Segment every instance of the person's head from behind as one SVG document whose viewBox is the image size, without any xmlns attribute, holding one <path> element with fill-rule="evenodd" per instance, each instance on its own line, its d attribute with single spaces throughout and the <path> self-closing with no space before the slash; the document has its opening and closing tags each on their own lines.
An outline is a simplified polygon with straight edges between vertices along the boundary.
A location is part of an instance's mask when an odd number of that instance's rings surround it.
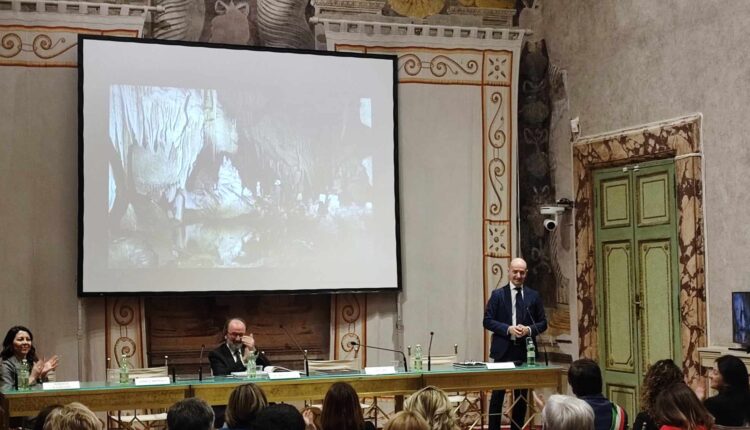
<svg viewBox="0 0 750 430">
<path fill-rule="evenodd" d="M 54 410 L 64 407 L 60 404 L 52 404 L 45 407 L 41 409 L 33 420 L 32 430 L 43 430 L 47 418 Z"/>
<path fill-rule="evenodd" d="M 656 397 L 653 408 L 653 419 L 661 426 L 665 425 L 678 427 L 684 430 L 695 430 L 700 426 L 710 427 L 713 423 L 713 419 L 703 404 L 697 397 L 693 391 L 684 382 L 678 382 L 662 389 Z"/>
<path fill-rule="evenodd" d="M 715 363 L 709 374 L 710 384 L 711 388 L 715 389 L 722 392 L 742 392 L 746 393 L 750 391 L 747 368 L 738 357 L 730 355 L 725 355 L 718 358 Z"/>
<path fill-rule="evenodd" d="M 293 405 L 283 404 L 273 404 L 261 410 L 257 415 L 254 423 L 252 427 L 253 430 L 305 430 L 305 423 L 301 413 Z"/>
<path fill-rule="evenodd" d="M 602 378 L 600 369 L 597 363 L 590 359 L 585 358 L 574 361 L 569 368 L 568 377 L 568 382 L 571 386 L 573 393 L 578 397 L 602 394 Z"/>
<path fill-rule="evenodd" d="M 44 430 L 102 430 L 103 424 L 91 410 L 82 404 L 77 402 L 74 402 L 52 410 L 47 417 L 44 424 Z"/>
<path fill-rule="evenodd" d="M 447 430 L 454 429 L 457 425 L 456 417 L 447 395 L 440 389 L 433 386 L 428 386 L 419 390 L 410 396 L 406 401 L 404 407 L 405 410 L 415 412 L 424 418 L 432 429 L 437 430 Z"/>
<path fill-rule="evenodd" d="M 170 407 L 167 414 L 167 428 L 170 430 L 212 430 L 214 421 L 214 413 L 212 409 L 204 400 L 194 397 L 182 400 L 177 402 Z"/>
<path fill-rule="evenodd" d="M 4 360 L 8 359 L 11 357 L 16 356 L 19 360 L 26 359 L 31 362 L 36 361 L 35 347 L 33 345 L 33 334 L 28 328 L 20 325 L 10 327 L 3 341 L 0 357 Z"/>
<path fill-rule="evenodd" d="M 641 400 L 642 408 L 650 413 L 652 409 L 655 398 L 659 391 L 665 387 L 680 382 L 684 382 L 684 375 L 681 369 L 670 359 L 664 359 L 656 362 L 649 367 L 646 373 L 642 389 Z"/>
<path fill-rule="evenodd" d="M 547 401 L 542 412 L 542 426 L 543 430 L 594 430 L 594 413 L 592 408 L 585 401 L 572 396 L 562 395 L 552 395 Z"/>
<path fill-rule="evenodd" d="M 421 416 L 415 412 L 403 410 L 391 417 L 382 430 L 430 430 L 428 422 Z"/>
<path fill-rule="evenodd" d="M 321 424 L 323 430 L 338 430 L 342 429 L 353 430 L 360 430 L 364 428 L 364 420 L 358 395 L 350 384 L 343 382 L 337 382 L 332 385 L 327 392 L 323 402 L 323 408 L 321 416 Z"/>
<path fill-rule="evenodd" d="M 249 383 L 235 387 L 229 397 L 225 413 L 225 421 L 230 428 L 249 428 L 257 415 L 262 409 L 269 405 L 264 392 L 255 384 Z"/>
</svg>

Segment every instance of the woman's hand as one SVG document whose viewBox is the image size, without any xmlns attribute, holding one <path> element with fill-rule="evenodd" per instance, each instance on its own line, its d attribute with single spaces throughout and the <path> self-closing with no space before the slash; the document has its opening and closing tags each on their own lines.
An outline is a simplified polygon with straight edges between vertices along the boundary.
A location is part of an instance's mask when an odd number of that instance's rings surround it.
<svg viewBox="0 0 750 430">
<path fill-rule="evenodd" d="M 312 426 L 312 428 L 316 428 L 314 424 L 314 420 L 315 418 L 314 413 L 309 409 L 305 409 L 302 413 L 303 418 L 305 422 L 306 426 Z"/>
<path fill-rule="evenodd" d="M 41 367 L 39 377 L 44 379 L 50 371 L 54 370 L 58 367 L 59 361 L 58 356 L 56 355 L 49 359 L 50 360 L 43 361 L 43 359 L 38 361 L 35 367 L 41 364 Z"/>
</svg>

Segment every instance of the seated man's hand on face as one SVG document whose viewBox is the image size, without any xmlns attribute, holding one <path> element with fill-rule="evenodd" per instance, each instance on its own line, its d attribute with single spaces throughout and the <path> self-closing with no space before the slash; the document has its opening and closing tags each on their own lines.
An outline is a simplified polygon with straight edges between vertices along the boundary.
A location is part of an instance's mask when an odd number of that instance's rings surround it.
<svg viewBox="0 0 750 430">
<path fill-rule="evenodd" d="M 255 343 L 253 334 L 252 333 L 242 337 L 242 343 L 245 347 L 245 353 L 246 355 L 253 354 L 255 350 Z"/>
</svg>

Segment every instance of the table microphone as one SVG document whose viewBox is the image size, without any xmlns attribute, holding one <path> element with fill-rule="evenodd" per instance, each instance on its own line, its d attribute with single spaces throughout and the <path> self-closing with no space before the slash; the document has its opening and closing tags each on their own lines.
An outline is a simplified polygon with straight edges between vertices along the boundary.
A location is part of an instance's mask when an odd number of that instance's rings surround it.
<svg viewBox="0 0 750 430">
<path fill-rule="evenodd" d="M 202 356 L 204 352 L 205 346 L 205 344 L 202 344 L 201 347 L 199 358 L 199 368 L 198 373 L 199 381 L 202 381 L 203 377 L 202 366 Z"/>
<path fill-rule="evenodd" d="M 293 343 L 296 348 L 303 354 L 304 362 L 305 374 L 309 377 L 308 354 L 307 350 L 303 350 L 297 342 L 296 340 L 286 328 L 282 323 L 278 326 L 284 331 L 287 336 Z"/>
<path fill-rule="evenodd" d="M 403 359 L 405 372 L 408 372 L 408 366 L 406 356 L 402 351 L 398 350 L 379 347 L 372 346 L 368 345 L 362 345 L 360 342 L 352 341 L 348 344 L 353 347 L 355 346 L 369 348 L 373 349 L 380 350 L 397 353 L 401 355 Z"/>
<path fill-rule="evenodd" d="M 431 347 L 434 335 L 434 331 L 431 331 L 430 334 L 430 338 L 428 348 L 428 371 L 432 370 L 431 369 Z"/>
</svg>

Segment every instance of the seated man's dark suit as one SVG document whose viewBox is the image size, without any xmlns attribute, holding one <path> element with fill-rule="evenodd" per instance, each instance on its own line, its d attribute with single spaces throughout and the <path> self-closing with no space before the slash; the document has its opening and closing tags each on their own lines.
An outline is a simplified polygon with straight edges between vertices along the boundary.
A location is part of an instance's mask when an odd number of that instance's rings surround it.
<svg viewBox="0 0 750 430">
<path fill-rule="evenodd" d="M 526 358 L 526 336 L 513 340 L 508 333 L 509 327 L 513 325 L 512 315 L 513 307 L 512 294 L 516 294 L 513 285 L 509 284 L 493 291 L 486 307 L 483 323 L 484 328 L 492 332 L 490 356 L 496 362 L 523 362 Z M 540 295 L 529 287 L 523 286 L 522 291 L 522 301 L 517 309 L 516 324 L 526 326 L 531 329 L 531 337 L 536 345 L 536 335 L 547 330 L 547 323 L 544 309 Z M 495 390 L 492 394 L 490 405 L 489 430 L 500 430 L 502 407 L 505 394 L 505 390 Z M 528 390 L 514 390 L 514 396 L 521 399 L 513 406 L 511 429 L 518 429 L 522 426 L 526 412 Z"/>
<path fill-rule="evenodd" d="M 233 372 L 242 372 L 247 370 L 245 364 L 241 360 L 235 361 L 231 351 L 226 343 L 224 343 L 209 353 L 208 357 L 213 375 L 216 376 L 228 375 Z M 256 360 L 257 365 L 269 366 L 270 362 L 263 354 L 259 354 Z M 240 352 L 241 356 L 244 352 L 244 345 Z"/>
</svg>

